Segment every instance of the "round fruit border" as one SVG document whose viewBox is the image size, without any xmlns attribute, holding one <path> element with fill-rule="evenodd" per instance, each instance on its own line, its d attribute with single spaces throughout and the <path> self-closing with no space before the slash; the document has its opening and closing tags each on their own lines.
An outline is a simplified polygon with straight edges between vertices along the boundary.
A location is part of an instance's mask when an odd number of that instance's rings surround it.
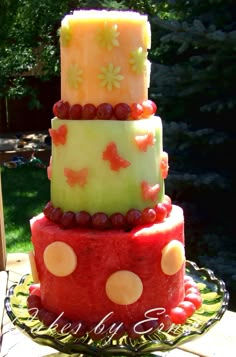
<svg viewBox="0 0 236 357">
<path fill-rule="evenodd" d="M 165 351 L 173 349 L 192 338 L 203 334 L 209 330 L 215 323 L 221 319 L 226 310 L 228 305 L 229 295 L 225 287 L 225 283 L 221 280 L 215 277 L 213 271 L 205 268 L 199 268 L 194 262 L 186 261 L 186 275 L 191 276 L 198 285 L 203 302 L 201 308 L 195 312 L 193 316 L 183 325 L 174 325 L 167 331 L 156 330 L 155 332 L 149 335 L 143 335 L 138 339 L 134 340 L 127 336 L 124 336 L 118 340 L 111 340 L 106 337 L 98 341 L 94 341 L 89 337 L 76 338 L 68 333 L 61 334 L 53 330 L 48 330 L 39 320 L 30 318 L 26 303 L 29 294 L 28 291 L 29 285 L 33 283 L 31 275 L 26 275 L 22 277 L 19 283 L 12 286 L 8 291 L 7 297 L 5 299 L 5 308 L 8 315 L 13 324 L 37 343 L 43 345 L 52 347 L 61 352 L 69 354 L 76 353 L 86 353 L 92 356 L 110 356 L 120 355 L 125 356 L 142 356 L 146 353 L 150 353 L 158 351 Z"/>
</svg>

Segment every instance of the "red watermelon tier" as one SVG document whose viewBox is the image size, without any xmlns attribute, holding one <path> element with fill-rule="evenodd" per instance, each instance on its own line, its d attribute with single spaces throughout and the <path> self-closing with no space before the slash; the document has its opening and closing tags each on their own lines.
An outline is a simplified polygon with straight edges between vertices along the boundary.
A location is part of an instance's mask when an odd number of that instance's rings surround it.
<svg viewBox="0 0 236 357">
<path fill-rule="evenodd" d="M 170 216 L 162 223 L 136 228 L 128 232 L 115 230 L 103 231 L 76 228 L 68 230 L 63 230 L 56 224 L 50 221 L 42 214 L 31 220 L 32 240 L 35 250 L 35 262 L 40 284 L 40 290 L 43 308 L 59 315 L 63 313 L 65 317 L 73 321 L 82 321 L 89 325 L 97 323 L 109 315 L 107 323 L 120 322 L 126 325 L 160 315 L 167 314 L 184 299 L 184 280 L 185 266 L 184 243 L 184 222 L 182 209 L 174 205 Z"/>
</svg>

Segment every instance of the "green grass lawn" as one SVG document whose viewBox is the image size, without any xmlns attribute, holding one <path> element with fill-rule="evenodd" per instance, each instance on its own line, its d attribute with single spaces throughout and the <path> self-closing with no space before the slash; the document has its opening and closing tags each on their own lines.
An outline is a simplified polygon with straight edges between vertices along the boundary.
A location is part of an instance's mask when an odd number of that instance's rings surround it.
<svg viewBox="0 0 236 357">
<path fill-rule="evenodd" d="M 24 165 L 13 169 L 2 167 L 1 168 L 3 200 L 4 213 L 5 229 L 7 248 L 7 252 L 27 252 L 33 249 L 30 240 L 30 231 L 29 220 L 34 216 L 41 212 L 44 206 L 50 200 L 50 183 L 47 177 L 47 169 Z"/>
</svg>

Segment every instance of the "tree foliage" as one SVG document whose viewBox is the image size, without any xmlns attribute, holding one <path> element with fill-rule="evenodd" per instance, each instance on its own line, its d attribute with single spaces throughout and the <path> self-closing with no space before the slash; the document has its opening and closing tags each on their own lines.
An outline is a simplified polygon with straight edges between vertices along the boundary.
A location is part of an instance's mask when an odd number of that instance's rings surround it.
<svg viewBox="0 0 236 357">
<path fill-rule="evenodd" d="M 232 296 L 236 295 L 236 276 L 231 273 L 235 269 L 236 245 L 234 237 L 234 210 L 223 207 L 235 207 L 235 186 L 236 182 L 234 153 L 236 140 L 235 122 L 236 110 L 236 4 L 234 0 L 175 0 L 158 2 L 165 3 L 168 10 L 166 14 L 157 14 L 151 18 L 153 43 L 150 55 L 152 63 L 152 70 L 150 94 L 159 105 L 159 112 L 163 120 L 164 128 L 164 143 L 170 158 L 170 172 L 166 185 L 167 193 L 185 209 L 186 245 L 188 257 L 211 268 L 226 280 Z M 235 303 L 232 308 L 236 308 Z"/>
<path fill-rule="evenodd" d="M 160 65 L 152 78 L 152 90 L 163 107 L 163 114 L 167 106 L 169 114 L 169 105 L 175 98 L 175 110 L 171 112 L 171 117 L 179 118 L 190 115 L 192 124 L 200 125 L 204 124 L 212 125 L 211 121 L 214 121 L 214 126 L 225 127 L 226 123 L 222 123 L 222 116 L 227 120 L 229 129 L 235 116 L 236 110 L 235 84 L 236 76 L 236 3 L 232 0 L 187 1 L 178 0 L 176 1 L 165 1 L 169 6 L 170 13 L 174 14 L 171 19 L 162 20 L 158 15 L 152 19 L 153 29 L 158 32 L 162 28 L 160 44 L 155 43 L 152 53 L 152 61 Z"/>
<path fill-rule="evenodd" d="M 0 12 L 0 21 L 2 25 L 0 31 L 1 38 L 0 49 L 0 76 L 1 96 L 15 97 L 27 94 L 31 88 L 27 88 L 25 78 L 29 73 L 44 79 L 50 79 L 54 76 L 59 74 L 59 52 L 57 31 L 60 24 L 61 18 L 73 8 L 81 5 L 82 1 L 78 0 L 72 0 L 68 1 L 60 0 L 55 1 L 47 0 L 38 1 L 36 0 L 2 0 L 0 5 L 3 9 Z"/>
<path fill-rule="evenodd" d="M 130 8 L 138 10 L 142 12 L 155 12 L 155 1 L 138 0 L 137 2 L 133 1 L 113 1 L 106 0 L 102 1 L 94 0 L 59 0 L 55 1 L 49 0 L 1 0 L 0 5 L 0 34 L 1 38 L 0 47 L 0 77 L 1 97 L 17 97 L 31 93 L 33 89 L 28 87 L 25 78 L 29 74 L 40 77 L 43 80 L 49 80 L 59 75 L 59 54 L 58 31 L 62 17 L 73 9 L 80 8 L 97 8 L 126 9 Z"/>
</svg>

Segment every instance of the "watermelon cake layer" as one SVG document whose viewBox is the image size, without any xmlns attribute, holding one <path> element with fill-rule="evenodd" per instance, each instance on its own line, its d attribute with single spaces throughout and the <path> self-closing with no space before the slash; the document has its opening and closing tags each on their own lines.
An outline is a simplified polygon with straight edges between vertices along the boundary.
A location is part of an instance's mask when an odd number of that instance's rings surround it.
<svg viewBox="0 0 236 357">
<path fill-rule="evenodd" d="M 68 211 L 76 212 L 84 210 L 91 214 L 98 212 L 103 212 L 110 215 L 117 212 L 124 214 L 131 209 L 137 209 L 141 210 L 147 207 L 154 207 L 156 203 L 163 201 L 164 191 L 164 178 L 167 172 L 163 172 L 162 123 L 160 117 L 154 116 L 147 119 L 121 121 L 115 120 L 65 120 L 56 118 L 52 119 L 52 128 L 50 132 L 52 139 L 52 158 L 49 173 L 51 180 L 51 201 L 54 207 L 60 207 L 63 212 Z"/>
<path fill-rule="evenodd" d="M 128 232 L 115 230 L 103 231 L 76 228 L 64 230 L 41 214 L 31 219 L 32 242 L 34 247 L 36 267 L 40 284 L 40 291 L 42 304 L 45 309 L 64 316 L 73 321 L 83 321 L 89 325 L 99 322 L 107 316 L 108 323 L 117 322 L 128 324 L 144 320 L 152 315 L 158 318 L 158 314 L 167 314 L 184 299 L 184 283 L 185 265 L 184 242 L 184 221 L 182 209 L 174 204 L 170 216 L 161 223 L 148 226 L 141 226 Z"/>
</svg>

